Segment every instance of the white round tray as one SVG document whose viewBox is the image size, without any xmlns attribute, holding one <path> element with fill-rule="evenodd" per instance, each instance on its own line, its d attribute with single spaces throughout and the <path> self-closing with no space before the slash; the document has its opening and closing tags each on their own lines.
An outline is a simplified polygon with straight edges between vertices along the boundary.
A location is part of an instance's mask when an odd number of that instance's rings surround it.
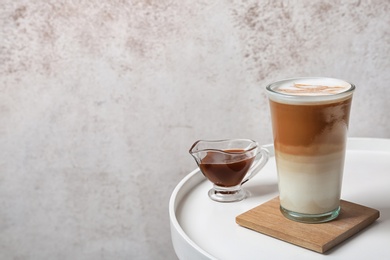
<svg viewBox="0 0 390 260">
<path fill-rule="evenodd" d="M 235 220 L 236 216 L 273 198 L 278 195 L 276 168 L 272 145 L 267 145 L 271 157 L 269 161 L 259 174 L 243 186 L 252 196 L 240 202 L 230 203 L 218 203 L 209 199 L 207 193 L 212 186 L 197 169 L 188 174 L 175 188 L 170 198 L 169 207 L 171 234 L 174 249 L 178 257 L 184 260 L 197 259 L 275 259 L 311 259 L 370 259 L 390 259 L 390 139 L 350 138 L 348 142 L 343 182 L 342 199 L 376 209 L 380 211 L 380 218 L 371 225 L 324 254 L 320 254 L 282 241 L 242 227 L 236 224 Z"/>
</svg>

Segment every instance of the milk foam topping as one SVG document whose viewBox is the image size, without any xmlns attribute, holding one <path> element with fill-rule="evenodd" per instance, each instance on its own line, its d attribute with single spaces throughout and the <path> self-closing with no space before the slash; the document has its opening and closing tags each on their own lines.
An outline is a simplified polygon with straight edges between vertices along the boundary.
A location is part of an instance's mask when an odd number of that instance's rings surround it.
<svg viewBox="0 0 390 260">
<path fill-rule="evenodd" d="M 351 88 L 351 84 L 344 81 L 330 78 L 305 78 L 303 79 L 297 79 L 289 81 L 286 81 L 273 89 L 276 93 L 277 92 L 290 95 L 306 95 L 310 96 L 329 95 L 338 94 L 346 91 Z"/>
<path fill-rule="evenodd" d="M 350 97 L 353 93 L 355 89 L 355 85 L 339 79 L 322 77 L 308 77 L 306 78 L 298 78 L 288 79 L 272 83 L 266 87 L 268 97 L 273 101 L 281 103 L 292 104 L 322 104 L 344 99 Z"/>
</svg>

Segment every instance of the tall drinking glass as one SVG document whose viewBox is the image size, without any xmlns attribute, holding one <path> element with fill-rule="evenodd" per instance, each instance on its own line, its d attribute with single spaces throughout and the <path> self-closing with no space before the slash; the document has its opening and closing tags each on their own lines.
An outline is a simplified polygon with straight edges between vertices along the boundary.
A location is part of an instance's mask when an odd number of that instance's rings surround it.
<svg viewBox="0 0 390 260">
<path fill-rule="evenodd" d="M 278 174 L 278 181 L 280 204 L 280 209 L 283 215 L 292 220 L 308 223 L 315 223 L 326 222 L 336 218 L 340 211 L 340 201 L 347 137 L 352 96 L 355 88 L 353 84 L 338 79 L 317 77 L 310 78 L 298 78 L 284 80 L 270 84 L 266 88 L 270 104 L 276 161 Z"/>
</svg>

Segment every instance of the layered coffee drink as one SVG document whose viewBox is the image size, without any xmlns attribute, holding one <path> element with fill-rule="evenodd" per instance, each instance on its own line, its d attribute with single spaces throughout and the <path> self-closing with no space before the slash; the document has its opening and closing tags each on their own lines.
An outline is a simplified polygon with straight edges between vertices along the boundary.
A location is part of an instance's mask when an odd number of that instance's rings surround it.
<svg viewBox="0 0 390 260">
<path fill-rule="evenodd" d="M 277 82 L 266 87 L 269 98 L 271 111 L 275 152 L 275 157 L 277 165 L 281 210 L 284 215 L 291 219 L 303 222 L 321 222 L 328 221 L 337 217 L 339 213 L 340 198 L 350 110 L 354 86 L 344 81 L 330 78 L 300 78 Z"/>
</svg>

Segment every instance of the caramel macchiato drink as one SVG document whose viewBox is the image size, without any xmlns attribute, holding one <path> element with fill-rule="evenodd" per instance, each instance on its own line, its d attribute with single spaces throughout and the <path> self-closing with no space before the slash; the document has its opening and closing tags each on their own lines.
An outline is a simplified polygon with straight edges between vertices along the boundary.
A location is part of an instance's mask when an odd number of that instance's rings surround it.
<svg viewBox="0 0 390 260">
<path fill-rule="evenodd" d="M 277 164 L 281 212 L 288 218 L 299 222 L 316 223 L 330 221 L 338 216 L 340 209 L 340 198 L 350 110 L 354 85 L 341 80 L 329 78 L 298 78 L 285 80 L 268 85 L 266 89 L 269 99 L 271 111 L 276 162 Z"/>
</svg>

